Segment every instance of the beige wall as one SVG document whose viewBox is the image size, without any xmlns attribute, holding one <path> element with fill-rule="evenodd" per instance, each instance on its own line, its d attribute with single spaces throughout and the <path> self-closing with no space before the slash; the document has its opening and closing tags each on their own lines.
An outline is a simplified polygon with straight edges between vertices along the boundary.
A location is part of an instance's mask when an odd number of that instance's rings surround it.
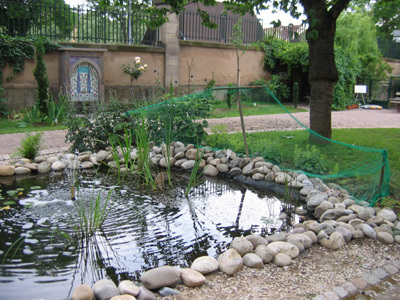
<svg viewBox="0 0 400 300">
<path fill-rule="evenodd" d="M 133 81 L 133 92 L 137 100 L 153 96 L 160 88 L 164 88 L 165 76 L 165 49 L 160 47 L 81 44 L 74 43 L 73 46 L 79 48 L 92 49 L 107 49 L 104 53 L 104 78 L 105 96 L 107 100 L 112 92 L 121 102 L 127 102 L 131 97 L 131 86 L 130 77 L 123 74 L 122 69 L 123 63 L 132 65 L 136 56 L 141 57 L 141 63 L 149 65 L 147 69 L 139 79 Z M 191 86 L 195 89 L 204 88 L 211 79 L 213 75 L 217 86 L 223 86 L 232 83 L 236 83 L 236 49 L 231 45 L 213 43 L 180 41 L 179 74 L 178 82 L 179 86 L 178 92 L 183 93 L 187 92 L 188 82 L 188 67 L 193 57 L 193 62 Z M 17 112 L 34 104 L 37 85 L 33 73 L 35 66 L 35 60 L 26 61 L 24 72 L 16 73 L 11 81 L 2 81 L 6 92 L 7 105 L 10 111 Z M 254 80 L 268 75 L 263 68 L 264 52 L 255 48 L 247 49 L 241 60 L 241 85 L 247 85 Z M 52 92 L 56 96 L 61 85 L 60 60 L 62 51 L 53 51 L 45 56 L 45 62 Z M 5 79 L 12 71 L 8 66 L 3 69 Z"/>
<path fill-rule="evenodd" d="M 181 41 L 180 54 L 180 67 L 179 71 L 180 77 L 180 86 L 188 86 L 189 80 L 189 67 L 192 63 L 191 74 L 191 85 L 196 86 L 205 86 L 214 77 L 217 86 L 224 86 L 231 83 L 234 84 L 237 82 L 237 60 L 236 49 L 231 45 L 226 45 L 215 43 L 199 42 Z M 241 85 L 247 85 L 251 82 L 262 77 L 265 77 L 269 74 L 263 69 L 264 63 L 264 52 L 253 47 L 247 50 L 240 58 L 241 80 Z"/>
<path fill-rule="evenodd" d="M 400 76 L 400 59 L 384 59 L 393 69 L 391 75 L 396 76 Z"/>
</svg>

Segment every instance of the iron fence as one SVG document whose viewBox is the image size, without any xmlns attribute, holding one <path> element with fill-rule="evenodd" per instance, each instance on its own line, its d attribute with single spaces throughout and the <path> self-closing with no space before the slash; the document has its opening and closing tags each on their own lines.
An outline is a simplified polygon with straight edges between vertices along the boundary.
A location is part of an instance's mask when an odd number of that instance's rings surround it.
<svg viewBox="0 0 400 300">
<path fill-rule="evenodd" d="M 378 48 L 380 49 L 383 56 L 383 57 L 387 58 L 400 59 L 400 43 L 392 40 L 384 39 L 378 37 Z"/>
<path fill-rule="evenodd" d="M 265 38 L 272 38 L 272 37 L 289 42 L 307 42 L 306 37 L 307 24 L 296 25 L 290 24 L 287 26 L 272 27 L 266 28 L 264 30 Z"/>
<path fill-rule="evenodd" d="M 140 44 L 153 45 L 158 45 L 158 30 L 152 30 L 145 24 L 151 17 L 143 11 L 136 11 L 130 12 L 126 9 L 108 9 L 106 10 L 95 7 L 82 6 L 74 7 L 64 4 L 59 4 L 28 1 L 24 2 L 17 2 L 9 0 L 0 0 L 0 34 L 15 36 L 39 36 L 48 38 L 54 41 L 83 42 L 92 43 Z"/>
<path fill-rule="evenodd" d="M 210 14 L 210 21 L 215 23 L 218 27 L 216 29 L 212 29 L 201 24 L 201 19 L 197 12 L 187 11 L 183 11 L 179 16 L 179 22 L 180 38 L 186 40 L 195 40 L 216 42 L 223 43 L 231 43 L 233 36 L 233 27 L 241 17 L 229 16 L 221 14 Z M 243 17 L 242 20 L 243 42 L 245 44 L 250 44 L 257 41 L 261 41 L 263 38 L 263 30 L 262 23 L 255 18 Z"/>
</svg>

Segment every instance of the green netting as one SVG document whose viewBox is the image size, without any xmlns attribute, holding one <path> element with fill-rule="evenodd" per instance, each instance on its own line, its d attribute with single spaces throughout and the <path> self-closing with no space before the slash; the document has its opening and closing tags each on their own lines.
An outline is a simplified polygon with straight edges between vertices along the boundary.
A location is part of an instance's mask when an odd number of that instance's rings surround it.
<svg viewBox="0 0 400 300">
<path fill-rule="evenodd" d="M 242 133 L 229 134 L 223 126 L 219 125 L 210 128 L 213 133 L 208 136 L 203 135 L 203 125 L 207 125 L 206 118 L 211 99 L 216 95 L 217 99 L 213 106 L 224 113 L 237 113 L 237 96 L 239 93 L 242 105 L 254 111 L 249 114 L 262 114 L 260 122 L 265 123 L 267 129 L 262 132 L 252 132 L 253 128 L 244 122 L 250 156 L 262 156 L 266 160 L 278 165 L 284 170 L 301 172 L 311 177 L 321 178 L 325 183 L 335 184 L 345 189 L 358 201 L 365 201 L 373 206 L 380 197 L 388 195 L 389 191 L 390 171 L 387 150 L 357 146 L 325 138 L 310 129 L 296 118 L 292 112 L 293 104 L 283 105 L 269 88 L 264 87 L 221 87 L 176 98 L 129 112 L 131 114 L 139 114 L 146 117 L 150 129 L 153 133 L 152 139 L 158 142 L 173 141 L 190 142 L 205 145 L 219 149 L 230 149 L 238 153 L 245 153 Z M 228 98 L 232 103 L 232 107 L 228 109 Z M 240 125 L 236 129 L 240 131 Z"/>
</svg>

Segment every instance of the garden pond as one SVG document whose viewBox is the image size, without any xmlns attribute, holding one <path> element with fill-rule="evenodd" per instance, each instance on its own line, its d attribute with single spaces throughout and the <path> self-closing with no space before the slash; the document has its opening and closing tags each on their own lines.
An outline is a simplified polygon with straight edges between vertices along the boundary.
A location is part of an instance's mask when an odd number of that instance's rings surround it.
<svg viewBox="0 0 400 300">
<path fill-rule="evenodd" d="M 90 171 L 79 174 L 77 200 L 72 201 L 68 174 L 55 172 L 49 174 L 31 175 L 19 177 L 1 178 L 0 221 L 0 299 L 26 300 L 31 299 L 68 299 L 77 285 L 85 283 L 91 286 L 99 279 L 110 278 L 116 283 L 126 279 L 137 281 L 144 270 L 165 265 L 178 265 L 186 268 L 199 256 L 207 255 L 216 257 L 227 249 L 234 237 L 255 233 L 267 235 L 277 231 L 288 231 L 299 221 L 296 215 L 288 213 L 284 219 L 280 213 L 293 211 L 294 207 L 282 201 L 274 193 L 245 186 L 239 182 L 212 178 L 208 178 L 191 191 L 188 197 L 184 196 L 189 174 L 174 173 L 173 186 L 152 193 L 130 177 L 120 180 L 116 177 Z M 78 225 L 77 201 L 88 201 L 100 194 L 103 204 L 109 192 L 110 197 L 107 203 L 109 213 L 100 229 L 88 238 L 78 238 L 74 226 Z"/>
</svg>

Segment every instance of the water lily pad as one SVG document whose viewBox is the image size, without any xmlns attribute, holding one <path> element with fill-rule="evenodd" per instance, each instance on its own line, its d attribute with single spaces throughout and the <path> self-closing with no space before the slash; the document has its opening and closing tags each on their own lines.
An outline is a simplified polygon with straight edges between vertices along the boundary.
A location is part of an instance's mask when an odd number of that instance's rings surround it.
<svg viewBox="0 0 400 300">
<path fill-rule="evenodd" d="M 17 191 L 24 191 L 24 188 L 17 188 Z"/>
<path fill-rule="evenodd" d="M 2 204 L 7 205 L 12 205 L 16 203 L 15 201 L 6 201 Z"/>
<path fill-rule="evenodd" d="M 11 190 L 7 191 L 7 194 L 10 196 L 15 196 L 19 193 L 18 192 L 17 190 Z"/>
<path fill-rule="evenodd" d="M 42 188 L 39 186 L 33 186 L 32 185 L 31 190 L 37 190 Z"/>
</svg>

